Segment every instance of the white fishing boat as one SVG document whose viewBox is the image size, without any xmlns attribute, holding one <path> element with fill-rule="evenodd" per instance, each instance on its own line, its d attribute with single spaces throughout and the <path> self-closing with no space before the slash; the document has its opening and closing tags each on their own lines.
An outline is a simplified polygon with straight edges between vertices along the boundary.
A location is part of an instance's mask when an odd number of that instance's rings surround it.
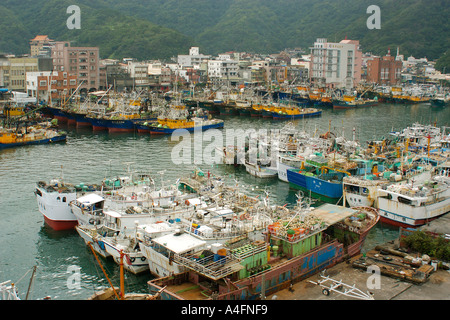
<svg viewBox="0 0 450 320">
<path fill-rule="evenodd" d="M 404 185 L 412 181 L 419 183 L 430 180 L 432 175 L 430 166 L 418 166 L 415 170 L 404 173 L 406 174 L 387 171 L 374 175 L 372 174 L 356 176 L 345 176 L 343 179 L 343 194 L 347 203 L 351 207 L 362 206 L 378 208 L 378 199 L 381 193 L 380 189 L 392 184 Z"/>
<path fill-rule="evenodd" d="M 442 137 L 441 129 L 432 125 L 423 125 L 419 123 L 414 123 L 414 124 L 399 131 L 391 131 L 389 134 L 396 138 L 399 142 L 403 142 L 406 146 L 407 151 L 409 150 L 413 150 L 417 151 L 422 150 L 429 148 L 435 148 L 440 147 L 440 140 Z"/>
<path fill-rule="evenodd" d="M 192 197 L 189 201 L 185 201 L 169 207 L 154 206 L 137 205 L 134 202 L 130 204 L 110 202 L 117 205 L 113 210 L 110 206 L 106 204 L 105 199 L 97 195 L 89 195 L 80 198 L 72 202 L 71 205 L 77 217 L 79 217 L 79 225 L 75 228 L 86 244 L 91 243 L 95 251 L 100 255 L 105 258 L 112 256 L 117 263 L 120 256 L 120 251 L 132 246 L 135 248 L 130 251 L 128 256 L 130 259 L 126 260 L 124 265 L 130 271 L 134 273 L 139 273 L 145 270 L 145 264 L 130 263 L 133 258 L 139 262 L 142 258 L 142 254 L 135 250 L 138 248 L 137 243 L 132 244 L 131 239 L 135 238 L 136 232 L 136 226 L 156 223 L 164 221 L 174 221 L 181 218 L 192 216 L 196 209 L 205 205 L 201 200 L 193 201 Z"/>
<path fill-rule="evenodd" d="M 95 251 L 104 258 L 107 258 L 111 256 L 106 250 L 105 246 L 102 240 L 103 237 L 107 235 L 108 229 L 100 227 L 98 228 L 86 225 L 77 225 L 75 228 L 81 238 L 85 241 L 86 245 L 90 244 Z M 111 236 L 115 234 L 112 232 Z"/>
<path fill-rule="evenodd" d="M 77 224 L 77 219 L 71 210 L 69 203 L 77 198 L 78 193 L 77 192 L 73 185 L 63 183 L 55 179 L 47 183 L 43 181 L 39 181 L 36 185 L 35 194 L 39 211 L 43 216 L 46 223 L 54 230 L 65 230 L 74 228 Z"/>
<path fill-rule="evenodd" d="M 186 270 L 184 266 L 177 264 L 172 261 L 175 254 L 192 253 L 201 249 L 206 249 L 206 241 L 201 240 L 194 236 L 183 232 L 179 229 L 172 233 L 155 238 L 147 242 L 140 242 L 140 247 L 148 262 L 150 272 L 157 277 L 162 277 L 180 273 Z"/>
<path fill-rule="evenodd" d="M 58 231 L 61 230 L 73 229 L 78 223 L 77 217 L 72 213 L 71 203 L 81 197 L 90 194 L 110 194 L 128 184 L 133 183 L 129 176 L 123 177 L 119 177 L 112 179 L 105 179 L 99 184 L 87 184 L 81 183 L 77 185 L 64 182 L 61 173 L 61 178 L 57 179 L 53 179 L 48 183 L 44 181 L 37 182 L 35 191 L 34 191 L 40 213 L 42 214 L 46 223 L 53 229 Z"/>
<path fill-rule="evenodd" d="M 263 178 L 270 178 L 275 177 L 278 175 L 278 171 L 277 167 L 272 166 L 268 165 L 262 165 L 258 160 L 256 163 L 252 163 L 247 160 L 246 160 L 244 164 L 245 167 L 247 172 L 252 175 L 256 177 Z"/>
<path fill-rule="evenodd" d="M 74 200 L 69 203 L 71 210 L 73 214 L 76 218 L 79 225 L 89 225 L 93 226 L 96 225 L 100 225 L 103 221 L 104 215 L 103 211 L 105 202 L 105 198 L 98 194 L 92 193 L 80 197 Z"/>
<path fill-rule="evenodd" d="M 171 225 L 167 222 L 162 222 L 140 225 L 136 220 L 135 233 L 127 236 L 122 233 L 120 233 L 111 237 L 104 237 L 102 240 L 105 245 L 105 249 L 113 258 L 116 263 L 120 264 L 121 253 L 126 257 L 123 261 L 123 265 L 125 269 L 135 274 L 139 274 L 149 270 L 149 264 L 146 260 L 147 258 L 140 249 L 139 242 L 141 241 L 143 232 L 147 235 L 151 235 L 153 237 L 169 233 L 170 231 L 174 230 L 173 222 Z"/>
<path fill-rule="evenodd" d="M 380 189 L 381 194 L 378 198 L 378 205 L 381 221 L 397 226 L 410 227 L 417 227 L 437 218 L 450 211 L 450 179 L 446 176 L 436 175 L 431 181 L 427 181 L 423 183 L 410 183 L 401 185 L 395 184 L 389 186 L 385 189 Z"/>
</svg>

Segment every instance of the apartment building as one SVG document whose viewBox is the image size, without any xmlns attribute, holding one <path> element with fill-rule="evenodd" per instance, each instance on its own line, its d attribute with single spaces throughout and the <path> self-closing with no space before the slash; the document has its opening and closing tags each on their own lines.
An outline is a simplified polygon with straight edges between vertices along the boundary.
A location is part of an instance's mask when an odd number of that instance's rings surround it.
<svg viewBox="0 0 450 320">
<path fill-rule="evenodd" d="M 37 35 L 35 38 L 30 40 L 30 50 L 31 56 L 46 56 L 50 57 L 51 53 L 51 48 L 53 44 L 54 41 L 50 39 L 47 35 Z"/>
<path fill-rule="evenodd" d="M 219 80 L 231 82 L 239 82 L 239 66 L 238 61 L 232 60 L 208 60 L 208 77 L 212 80 L 216 79 Z"/>
<path fill-rule="evenodd" d="M 314 46 L 310 48 L 311 52 L 310 73 L 310 81 L 316 85 L 334 88 L 346 88 L 348 89 L 356 87 L 361 80 L 362 54 L 358 40 L 350 40 L 346 39 L 336 43 L 329 42 L 324 38 L 318 38 L 314 44 Z"/>
<path fill-rule="evenodd" d="M 70 42 L 62 41 L 55 41 L 52 47 L 53 71 L 66 72 L 72 76 L 76 76 L 78 84 L 81 84 L 80 88 L 80 92 L 95 91 L 104 86 L 104 84 L 101 84 L 100 74 L 99 51 L 99 47 L 72 47 Z"/>
<path fill-rule="evenodd" d="M 37 101 L 51 101 L 62 101 L 69 98 L 75 91 L 77 87 L 77 77 L 74 75 L 70 75 L 66 72 L 49 71 L 47 72 L 28 72 L 26 76 L 27 78 L 27 90 L 28 96 L 37 98 Z"/>
</svg>

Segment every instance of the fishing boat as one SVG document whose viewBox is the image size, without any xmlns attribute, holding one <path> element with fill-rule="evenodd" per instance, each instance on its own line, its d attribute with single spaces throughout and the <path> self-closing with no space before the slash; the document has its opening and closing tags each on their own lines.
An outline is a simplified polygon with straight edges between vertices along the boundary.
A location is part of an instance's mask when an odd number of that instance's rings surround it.
<svg viewBox="0 0 450 320">
<path fill-rule="evenodd" d="M 250 116 L 253 104 L 251 101 L 245 100 L 236 100 L 236 108 L 240 116 Z"/>
<path fill-rule="evenodd" d="M 264 105 L 260 103 L 258 103 L 253 105 L 252 106 L 250 112 L 250 116 L 253 117 L 262 117 L 263 115 L 262 116 Z"/>
<path fill-rule="evenodd" d="M 395 138 L 397 142 L 404 144 L 406 152 L 411 151 L 417 152 L 441 147 L 441 141 L 443 134 L 440 128 L 433 125 L 424 125 L 416 122 L 409 126 L 399 131 L 392 130 L 389 134 Z"/>
<path fill-rule="evenodd" d="M 345 96 L 344 97 L 343 99 L 333 99 L 332 103 L 333 105 L 333 109 L 351 109 L 359 107 L 364 107 L 373 106 L 378 104 L 378 101 L 374 99 L 356 99 L 355 97 L 349 98 Z"/>
<path fill-rule="evenodd" d="M 161 298 L 167 300 L 209 300 L 213 299 L 224 300 L 247 300 L 258 299 L 288 287 L 294 283 L 341 262 L 346 257 L 350 257 L 359 253 L 367 235 L 377 222 L 379 218 L 377 211 L 372 208 L 348 208 L 327 204 L 313 210 L 301 210 L 286 218 L 276 221 L 267 227 L 263 241 L 245 237 L 238 237 L 224 243 L 220 253 L 206 252 L 199 243 L 198 249 L 172 254 L 172 261 L 183 266 L 187 271 L 167 275 L 167 276 L 149 281 L 150 292 L 161 292 Z"/>
<path fill-rule="evenodd" d="M 246 169 L 247 172 L 252 175 L 261 178 L 268 178 L 277 177 L 278 173 L 277 168 L 269 165 L 264 165 L 259 161 L 253 163 L 247 160 L 245 160 L 244 165 Z"/>
<path fill-rule="evenodd" d="M 120 265 L 120 260 L 121 254 L 125 254 L 126 259 L 122 262 L 126 270 L 127 270 L 134 274 L 140 274 L 149 270 L 149 264 L 146 260 L 147 258 L 140 249 L 139 244 L 143 232 L 150 237 L 157 237 L 168 233 L 174 230 L 174 226 L 164 221 L 160 221 L 156 223 L 142 224 L 139 222 L 135 222 L 135 233 L 126 235 L 122 232 L 116 235 L 102 238 L 105 247 L 105 251 L 110 254 L 116 263 Z"/>
<path fill-rule="evenodd" d="M 345 175 L 350 175 L 352 174 L 348 171 L 329 166 L 329 159 L 315 154 L 307 158 L 300 169 L 287 169 L 287 178 L 290 185 L 294 188 L 309 192 L 313 195 L 318 197 L 327 202 L 335 203 L 340 200 L 343 194 L 342 180 Z"/>
<path fill-rule="evenodd" d="M 215 102 L 215 104 L 219 110 L 219 113 L 222 115 L 239 115 L 238 109 L 236 103 L 236 101 L 227 99 L 227 100 L 219 102 Z"/>
<path fill-rule="evenodd" d="M 448 176 L 438 175 L 431 180 L 420 183 L 411 183 L 401 185 L 393 184 L 379 190 L 381 194 L 378 198 L 378 206 L 380 213 L 380 218 L 383 222 L 397 226 L 408 227 L 419 227 L 437 218 L 450 211 L 450 181 Z"/>
<path fill-rule="evenodd" d="M 295 106 L 279 106 L 281 107 L 277 107 L 273 108 L 272 115 L 273 119 L 276 120 L 296 119 L 300 118 L 315 117 L 321 116 L 322 112 L 322 111 L 315 108 L 302 108 Z"/>
<path fill-rule="evenodd" d="M 37 124 L 39 125 L 28 126 L 16 128 L 0 128 L 0 149 L 16 147 L 28 145 L 48 144 L 53 143 L 66 141 L 67 137 L 66 133 L 62 131 L 58 131 L 50 128 L 48 124 Z"/>
<path fill-rule="evenodd" d="M 356 176 L 345 176 L 343 179 L 344 200 L 351 206 L 370 206 L 378 209 L 378 199 L 380 195 L 380 189 L 392 184 L 402 185 L 414 180 L 415 183 L 420 183 L 431 179 L 432 175 L 431 170 L 431 166 L 426 164 L 422 165 L 415 164 L 411 165 L 405 163 L 403 168 L 407 169 L 405 172 L 401 171 L 395 172 L 387 168 L 385 170 L 378 172 L 371 172 L 367 174 Z"/>
<path fill-rule="evenodd" d="M 115 191 L 109 196 L 105 197 L 95 194 L 85 195 L 70 203 L 73 213 L 77 218 L 78 224 L 75 228 L 86 244 L 91 243 L 97 253 L 104 257 L 112 256 L 116 261 L 121 250 L 129 252 L 129 256 L 136 259 L 128 259 L 125 263 L 125 268 L 134 273 L 140 273 L 147 268 L 146 263 L 142 263 L 142 254 L 137 251 L 137 243 L 133 240 L 136 236 L 136 229 L 138 225 L 155 223 L 192 215 L 195 207 L 185 202 L 185 196 L 175 188 L 164 189 L 157 191 L 130 193 L 127 185 L 119 192 Z M 132 251 L 129 246 L 134 247 Z"/>
<path fill-rule="evenodd" d="M 52 179 L 49 183 L 42 181 L 37 182 L 35 191 L 34 191 L 40 213 L 42 214 L 46 223 L 53 229 L 58 231 L 72 229 L 81 222 L 81 224 L 97 224 L 95 217 L 103 207 L 103 198 L 96 194 L 109 188 L 105 185 L 86 185 L 82 183 L 77 185 L 66 183 L 61 179 Z M 80 198 L 84 201 L 78 204 L 86 212 L 90 212 L 88 220 L 79 220 L 71 205 Z M 120 188 L 121 186 L 119 181 L 114 188 Z"/>
<path fill-rule="evenodd" d="M 136 175 L 135 178 L 131 175 L 109 179 L 105 179 L 98 184 L 90 184 L 80 183 L 78 184 L 68 183 L 63 180 L 61 172 L 61 177 L 57 179 L 53 179 L 48 182 L 42 181 L 38 181 L 34 191 L 39 211 L 43 216 L 46 223 L 54 230 L 62 230 L 73 229 L 77 224 L 93 225 L 97 225 L 98 216 L 104 206 L 104 197 L 113 195 L 118 190 L 129 184 L 142 183 L 142 176 Z M 82 201 L 77 202 L 80 198 Z"/>
<path fill-rule="evenodd" d="M 450 103 L 450 98 L 448 94 L 439 93 L 439 94 L 434 95 L 429 101 L 432 107 L 444 107 L 449 105 Z"/>
<path fill-rule="evenodd" d="M 75 200 L 77 196 L 77 192 L 73 186 L 62 183 L 58 180 L 53 180 L 48 184 L 43 181 L 39 181 L 36 186 L 35 193 L 39 210 L 43 216 L 46 223 L 53 229 L 58 231 L 61 230 L 73 229 L 77 224 L 77 219 L 72 212 L 69 205 L 71 201 Z"/>
<path fill-rule="evenodd" d="M 189 132 L 193 132 L 199 130 L 204 131 L 210 129 L 223 128 L 224 124 L 224 121 L 219 119 L 207 119 L 195 117 L 191 118 L 190 117 L 180 118 L 165 118 L 159 117 L 156 122 L 151 122 L 147 123 L 150 134 L 171 134 L 179 130 L 186 130 Z"/>
<path fill-rule="evenodd" d="M 232 204 L 223 206 L 216 205 L 199 208 L 191 218 L 182 218 L 175 231 L 169 233 L 158 237 L 151 237 L 146 231 L 144 240 L 140 244 L 141 250 L 147 258 L 150 270 L 152 274 L 158 277 L 163 277 L 168 275 L 185 271 L 186 269 L 183 264 L 173 260 L 175 255 L 184 254 L 201 250 L 204 252 L 200 257 L 205 256 L 212 258 L 215 254 L 215 259 L 220 259 L 221 254 L 224 243 L 238 237 L 245 237 L 248 235 L 262 239 L 261 233 L 267 226 L 273 222 L 272 218 L 261 210 L 259 211 L 248 208 L 242 210 Z"/>
</svg>

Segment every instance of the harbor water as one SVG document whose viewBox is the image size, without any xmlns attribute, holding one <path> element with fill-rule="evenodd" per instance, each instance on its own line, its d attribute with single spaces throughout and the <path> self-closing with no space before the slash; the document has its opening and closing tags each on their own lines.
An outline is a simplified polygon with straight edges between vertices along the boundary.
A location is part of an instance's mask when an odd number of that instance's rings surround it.
<svg viewBox="0 0 450 320">
<path fill-rule="evenodd" d="M 57 144 L 30 146 L 0 150 L 0 282 L 11 280 L 17 284 L 20 298 L 24 299 L 28 289 L 33 267 L 37 267 L 30 293 L 30 299 L 77 300 L 86 299 L 101 288 L 108 287 L 108 283 L 93 255 L 75 230 L 63 231 L 54 231 L 45 225 L 43 217 L 38 210 L 34 193 L 36 181 L 63 177 L 64 181 L 74 183 L 97 183 L 106 177 L 126 175 L 127 163 L 132 163 L 131 169 L 150 172 L 156 182 L 173 183 L 180 177 L 194 171 L 195 165 L 175 165 L 172 160 L 172 151 L 177 142 L 171 141 L 170 136 L 151 136 L 137 133 L 123 134 L 94 133 L 89 129 L 62 125 L 62 129 L 68 131 L 67 142 Z M 367 141 L 387 137 L 391 130 L 399 130 L 416 122 L 424 124 L 434 124 L 439 127 L 450 125 L 450 108 L 434 108 L 427 104 L 402 105 L 398 104 L 380 104 L 375 106 L 350 110 L 338 110 L 324 109 L 321 117 L 297 120 L 293 123 L 297 128 L 321 135 L 329 130 L 338 135 L 344 134 L 350 140 L 354 135 L 363 145 Z M 261 179 L 249 175 L 244 168 L 222 165 L 200 165 L 201 169 L 222 176 L 231 184 L 238 183 L 242 191 L 257 195 L 269 194 L 272 202 L 282 205 L 295 203 L 297 191 L 289 188 L 288 184 L 277 179 Z M 233 116 L 219 117 L 225 120 L 225 129 L 281 129 L 287 122 L 258 118 Z M 380 223 L 369 234 L 363 251 L 398 237 L 398 229 Z M 127 292 L 147 293 L 147 281 L 151 278 L 150 274 L 135 275 L 125 272 L 125 284 Z M 102 264 L 114 284 L 119 285 L 119 267 L 113 261 L 101 259 Z"/>
</svg>

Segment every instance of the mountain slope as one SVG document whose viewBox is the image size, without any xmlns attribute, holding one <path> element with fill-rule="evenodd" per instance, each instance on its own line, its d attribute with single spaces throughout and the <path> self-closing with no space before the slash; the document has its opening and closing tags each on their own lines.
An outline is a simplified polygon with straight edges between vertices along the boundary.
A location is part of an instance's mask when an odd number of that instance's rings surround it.
<svg viewBox="0 0 450 320">
<path fill-rule="evenodd" d="M 132 0 L 125 2 L 118 0 L 97 0 L 111 8 L 119 8 L 125 12 L 177 30 L 194 38 L 196 45 L 200 46 L 204 52 L 212 54 L 230 50 L 271 53 L 282 50 L 287 47 L 300 47 L 309 48 L 318 37 L 324 37 L 332 41 L 339 41 L 345 37 L 360 40 L 363 51 L 371 51 L 377 54 L 385 54 L 389 46 L 393 48 L 400 47 L 400 52 L 405 55 L 426 56 L 435 59 L 442 55 L 449 46 L 449 23 L 450 7 L 447 0 L 307 0 L 191 0 Z M 366 11 L 370 5 L 379 5 L 381 12 L 381 29 L 368 30 L 366 23 L 370 15 Z"/>
<path fill-rule="evenodd" d="M 68 29 L 66 23 L 70 15 L 66 13 L 67 7 L 74 3 L 70 0 L 28 0 L 20 2 L 21 6 L 16 6 L 16 1 L 6 1 L 5 5 L 9 5 L 10 15 L 16 21 L 24 21 L 18 25 L 28 32 L 15 39 L 17 46 L 8 51 L 19 53 L 29 53 L 29 40 L 37 34 L 44 34 L 55 40 L 66 41 L 71 41 L 74 46 L 99 46 L 101 56 L 105 58 L 112 58 L 131 57 L 142 59 L 170 58 L 182 50 L 187 50 L 192 44 L 192 39 L 174 30 L 156 25 L 146 20 L 128 16 L 113 10 L 104 8 L 88 1 L 79 1 L 79 6 L 81 10 L 81 29 Z M 7 51 L 14 41 L 1 41 L 0 50 Z M 1 20 L 0 27 L 5 27 Z"/>
<path fill-rule="evenodd" d="M 105 57 L 129 56 L 139 58 L 168 57 L 179 54 L 187 54 L 190 45 L 199 46 L 202 53 L 215 54 L 231 50 L 267 53 L 278 52 L 286 48 L 303 47 L 307 51 L 317 38 L 324 38 L 338 42 L 346 37 L 359 40 L 363 51 L 384 55 L 389 47 L 394 51 L 399 46 L 401 54 L 436 59 L 443 55 L 450 43 L 449 25 L 450 7 L 447 0 L 276 0 L 111 0 L 78 0 L 77 4 L 82 8 L 82 30 L 69 30 L 64 26 L 68 16 L 65 10 L 74 1 L 60 0 L 3 0 L 1 10 L 9 10 L 8 18 L 9 24 L 0 20 L 0 27 L 9 28 L 17 23 L 18 39 L 27 49 L 29 39 L 22 39 L 39 33 L 48 34 L 55 39 L 75 41 L 76 45 L 99 45 Z M 370 15 L 366 11 L 369 5 L 379 5 L 381 12 L 381 29 L 368 30 L 366 23 Z M 6 50 L 8 43 L 12 49 L 20 46 L 9 38 L 0 40 L 0 49 Z"/>
</svg>

